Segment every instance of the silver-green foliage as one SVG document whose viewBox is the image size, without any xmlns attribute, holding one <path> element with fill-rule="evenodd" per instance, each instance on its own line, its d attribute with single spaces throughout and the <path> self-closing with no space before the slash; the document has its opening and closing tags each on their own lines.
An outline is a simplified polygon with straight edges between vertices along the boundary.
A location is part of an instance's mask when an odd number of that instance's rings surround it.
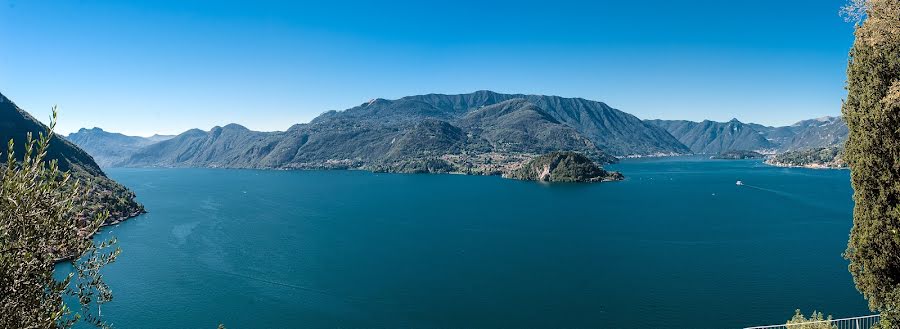
<svg viewBox="0 0 900 329">
<path fill-rule="evenodd" d="M 838 329 L 832 322 L 832 316 L 825 317 L 822 312 L 813 311 L 809 318 L 805 318 L 799 309 L 797 309 L 793 317 L 785 323 L 787 328 L 794 329 Z"/>
<path fill-rule="evenodd" d="M 100 317 L 100 306 L 112 299 L 112 294 L 101 274 L 101 268 L 115 261 L 120 251 L 115 245 L 115 239 L 94 242 L 91 238 L 108 216 L 107 211 L 88 218 L 80 211 L 85 205 L 87 192 L 70 173 L 60 171 L 56 160 L 45 159 L 56 122 L 55 107 L 47 133 L 42 133 L 35 139 L 28 133 L 23 159 L 18 162 L 13 152 L 14 141 L 9 141 L 5 168 L 0 168 L 0 268 L 0 328 L 69 328 L 81 320 L 99 327 L 109 327 Z M 64 266 L 63 273 L 54 273 L 57 263 L 64 259 L 72 266 Z"/>
</svg>

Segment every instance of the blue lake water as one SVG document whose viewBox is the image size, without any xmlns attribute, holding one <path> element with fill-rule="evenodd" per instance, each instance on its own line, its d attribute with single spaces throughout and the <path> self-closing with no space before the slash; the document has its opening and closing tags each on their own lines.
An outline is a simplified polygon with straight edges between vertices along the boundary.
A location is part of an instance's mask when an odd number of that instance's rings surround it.
<svg viewBox="0 0 900 329">
<path fill-rule="evenodd" d="M 596 184 L 544 184 L 478 176 L 377 174 L 359 171 L 272 171 L 197 169 L 111 169 L 109 175 L 134 190 L 150 212 L 102 232 L 119 238 L 122 257 L 105 271 L 115 299 L 103 308 L 103 315 L 118 328 L 213 328 L 220 322 L 231 328 L 470 328 L 493 327 L 516 328 L 731 328 L 785 322 L 798 307 L 807 314 L 814 309 L 840 317 L 868 314 L 865 301 L 853 286 L 843 253 L 851 224 L 852 204 L 848 171 L 775 168 L 756 161 L 713 161 L 694 158 L 628 160 L 610 167 L 626 174 L 626 181 Z"/>
</svg>

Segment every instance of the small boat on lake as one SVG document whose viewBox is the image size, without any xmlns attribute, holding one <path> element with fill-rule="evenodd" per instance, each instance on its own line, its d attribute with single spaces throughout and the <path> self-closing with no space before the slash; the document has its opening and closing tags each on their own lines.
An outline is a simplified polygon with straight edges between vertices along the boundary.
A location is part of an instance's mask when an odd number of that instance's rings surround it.
<svg viewBox="0 0 900 329">
<path fill-rule="evenodd" d="M 743 185 L 744 185 L 742 181 L 740 180 L 739 179 L 736 183 L 736 185 L 740 186 Z"/>
</svg>

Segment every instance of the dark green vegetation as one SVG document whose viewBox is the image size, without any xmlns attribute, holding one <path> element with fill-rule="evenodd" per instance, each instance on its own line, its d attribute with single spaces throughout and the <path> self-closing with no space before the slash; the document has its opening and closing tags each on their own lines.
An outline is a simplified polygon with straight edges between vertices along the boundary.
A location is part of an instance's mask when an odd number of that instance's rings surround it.
<svg viewBox="0 0 900 329">
<path fill-rule="evenodd" d="M 827 148 L 817 148 L 794 151 L 790 151 L 779 154 L 767 160 L 766 163 L 778 166 L 800 167 L 819 168 L 843 168 L 847 167 L 842 155 L 843 151 L 841 147 L 829 147 Z"/>
<path fill-rule="evenodd" d="M 527 162 L 519 168 L 515 169 L 504 175 L 505 178 L 551 182 L 594 182 L 620 180 L 624 178 L 619 172 L 607 172 L 587 157 L 578 153 L 572 152 L 554 152 L 539 156 Z"/>
<path fill-rule="evenodd" d="M 59 170 L 69 171 L 74 179 L 78 180 L 85 188 L 85 201 L 78 207 L 81 218 L 91 218 L 97 214 L 105 211 L 109 213 L 108 224 L 120 221 L 144 212 L 144 207 L 135 201 L 133 192 L 123 186 L 108 178 L 90 155 L 70 142 L 59 136 L 54 135 L 49 141 L 46 159 L 58 161 Z M 25 153 L 26 144 L 26 136 L 30 133 L 34 136 L 47 132 L 47 127 L 20 108 L 0 93 L 0 141 L 14 141 L 14 152 L 18 161 L 22 160 Z M 0 153 L 4 159 L 7 155 L 5 147 Z"/>
<path fill-rule="evenodd" d="M 117 133 L 107 132 L 99 128 L 86 129 L 82 128 L 78 132 L 69 134 L 66 139 L 70 141 L 91 155 L 100 167 L 109 167 L 122 162 L 128 158 L 139 149 L 158 142 L 170 139 L 175 136 L 156 135 L 149 137 L 128 136 Z"/>
<path fill-rule="evenodd" d="M 845 256 L 850 262 L 849 268 L 858 289 L 868 300 L 870 308 L 882 314 L 882 328 L 895 328 L 900 326 L 900 233 L 900 132 L 900 35 L 900 0 L 872 0 L 864 2 L 865 19 L 856 29 L 854 42 L 847 70 L 847 95 L 842 111 L 850 132 L 843 156 L 851 169 L 851 180 L 854 191 L 854 220 Z"/>
<path fill-rule="evenodd" d="M 757 152 L 744 150 L 729 150 L 731 151 L 726 151 L 716 155 L 712 156 L 711 159 L 724 159 L 728 160 L 751 159 L 755 159 L 762 158 L 765 156 Z"/>
<path fill-rule="evenodd" d="M 584 137 L 578 130 L 560 122 L 547 112 L 536 105 L 523 99 L 514 99 L 471 111 L 458 121 L 460 126 L 487 140 L 498 152 L 521 153 L 544 153 L 559 150 L 567 150 L 580 152 L 605 163 L 616 161 L 602 152 L 596 147 L 592 139 Z"/>
<path fill-rule="evenodd" d="M 646 121 L 664 128 L 681 142 L 688 146 L 692 152 L 700 154 L 716 154 L 732 150 L 777 151 L 781 152 L 822 147 L 839 146 L 845 141 L 848 133 L 846 124 L 839 117 L 825 117 L 816 119 L 804 120 L 790 126 L 778 127 L 773 127 L 750 123 L 742 123 L 736 119 L 726 122 L 718 122 L 710 121 L 696 122 L 680 120 L 648 120 Z"/>
<path fill-rule="evenodd" d="M 68 149 L 60 149 L 61 142 L 53 143 L 52 128 L 55 124 L 55 110 L 50 129 L 40 134 L 29 134 L 18 143 L 10 140 L 5 152 L 6 162 L 0 173 L 0 294 L 0 328 L 71 328 L 79 320 L 101 327 L 108 327 L 93 310 L 113 298 L 99 271 L 106 265 L 114 262 L 119 253 L 114 238 L 96 244 L 90 238 L 108 218 L 109 212 L 93 212 L 93 217 L 85 217 L 81 204 L 96 202 L 91 193 L 83 194 L 84 188 L 71 172 L 60 172 L 58 159 L 46 161 L 50 154 L 68 160 L 67 167 L 86 171 L 94 168 L 78 168 L 79 165 L 91 165 L 89 159 L 77 159 L 78 154 Z M 70 258 L 68 270 L 56 271 L 55 266 L 61 258 Z M 4 109 L 4 119 L 20 119 L 8 113 L 8 107 Z M 73 302 L 81 309 L 73 311 L 67 304 Z M 20 154 L 13 149 L 23 150 Z"/>
<path fill-rule="evenodd" d="M 633 115 L 614 109 L 604 103 L 577 98 L 566 98 L 555 96 L 512 94 L 502 94 L 489 91 L 479 91 L 474 93 L 457 95 L 447 95 L 435 94 L 405 97 L 398 100 L 377 99 L 363 105 L 340 112 L 333 111 L 325 113 L 311 122 L 321 123 L 337 120 L 355 120 L 362 119 L 369 122 L 399 122 L 424 118 L 434 118 L 449 121 L 454 121 L 470 114 L 475 110 L 513 100 L 522 100 L 511 105 L 513 111 L 538 111 L 538 116 L 517 115 L 500 118 L 495 117 L 510 113 L 500 110 L 488 111 L 487 117 L 498 119 L 498 123 L 510 125 L 552 124 L 561 124 L 572 128 L 605 153 L 615 156 L 637 154 L 676 153 L 688 151 L 663 130 L 645 123 Z"/>
<path fill-rule="evenodd" d="M 376 99 L 351 109 L 324 113 L 307 124 L 298 124 L 283 132 L 256 132 L 235 124 L 214 128 L 210 131 L 191 130 L 173 138 L 141 149 L 119 165 L 138 167 L 158 166 L 165 167 L 291 168 L 356 168 L 396 172 L 460 172 L 478 174 L 495 174 L 506 171 L 535 155 L 560 150 L 580 152 L 598 162 L 607 163 L 616 161 L 611 155 L 639 155 L 689 153 L 688 149 L 662 129 L 602 103 L 578 98 L 564 98 L 551 96 L 502 94 L 480 90 L 472 94 L 452 95 L 433 94 L 407 97 L 396 100 Z"/>
</svg>

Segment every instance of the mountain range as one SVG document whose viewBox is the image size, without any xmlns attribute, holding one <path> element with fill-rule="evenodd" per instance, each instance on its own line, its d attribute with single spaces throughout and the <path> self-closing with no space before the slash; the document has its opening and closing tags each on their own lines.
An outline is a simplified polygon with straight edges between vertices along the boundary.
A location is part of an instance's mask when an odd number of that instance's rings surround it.
<svg viewBox="0 0 900 329">
<path fill-rule="evenodd" d="M 759 151 L 765 153 L 777 153 L 797 150 L 826 147 L 841 146 L 848 136 L 848 130 L 846 125 L 840 117 L 824 117 L 816 119 L 804 120 L 789 126 L 774 127 L 751 123 L 743 123 L 735 119 L 725 122 L 716 122 L 707 120 L 699 122 L 680 120 L 647 120 L 647 122 L 665 129 L 694 153 L 699 154 L 717 154 L 728 151 L 739 150 Z"/>
<path fill-rule="evenodd" d="M 96 214 L 105 211 L 109 211 L 108 223 L 119 221 L 136 215 L 144 211 L 143 206 L 135 201 L 135 194 L 123 186 L 108 178 L 100 167 L 89 154 L 71 142 L 55 134 L 51 139 L 46 158 L 48 160 L 57 160 L 60 170 L 70 171 L 73 177 L 81 182 L 87 189 L 83 195 L 86 199 L 80 211 L 83 216 L 91 217 Z M 7 142 L 12 140 L 14 144 L 13 152 L 21 162 L 26 146 L 26 137 L 30 132 L 35 139 L 48 128 L 0 93 L 0 140 Z M 0 151 L 0 157 L 6 159 L 8 151 L 7 147 L 3 147 Z"/>
<path fill-rule="evenodd" d="M 65 138 L 80 147 L 85 151 L 93 156 L 97 164 L 102 167 L 110 167 L 126 160 L 138 150 L 146 146 L 162 141 L 170 139 L 175 136 L 169 135 L 155 135 L 150 137 L 128 136 L 118 133 L 107 132 L 97 127 L 90 129 L 82 128 L 77 132 L 68 134 Z"/>
<path fill-rule="evenodd" d="M 396 100 L 374 99 L 347 110 L 326 112 L 307 123 L 294 125 L 285 131 L 269 132 L 254 131 L 235 123 L 206 130 L 192 129 L 176 136 L 152 139 L 109 133 L 97 128 L 85 129 L 69 135 L 69 139 L 85 148 L 105 166 L 148 167 L 200 167 L 297 169 L 308 168 L 354 168 L 395 172 L 460 172 L 478 174 L 497 174 L 506 172 L 539 154 L 557 151 L 572 151 L 580 153 L 599 163 L 614 163 L 618 157 L 689 154 L 717 154 L 727 151 L 748 150 L 772 153 L 799 149 L 840 145 L 847 137 L 847 127 L 840 118 L 830 117 L 802 121 L 790 126 L 773 127 L 733 120 L 727 122 L 670 120 L 643 120 L 597 101 L 553 96 L 497 93 L 489 91 L 455 95 L 433 94 L 404 97 Z"/>
<path fill-rule="evenodd" d="M 213 128 L 209 131 L 191 130 L 167 140 L 144 147 L 117 165 L 136 167 L 156 166 L 171 167 L 284 168 L 359 168 L 382 171 L 409 172 L 441 172 L 452 171 L 487 174 L 496 174 L 537 154 L 562 150 L 579 152 L 600 163 L 614 162 L 617 156 L 660 154 L 682 154 L 691 152 L 662 128 L 646 123 L 634 116 L 612 108 L 604 103 L 577 98 L 499 93 L 480 91 L 475 93 L 456 95 L 433 94 L 405 97 L 397 100 L 375 99 L 347 110 L 326 112 L 306 124 L 297 124 L 282 132 L 257 132 L 236 124 Z"/>
<path fill-rule="evenodd" d="M 849 131 L 845 122 L 839 117 L 825 117 L 800 121 L 790 126 L 782 127 L 772 127 L 756 126 L 755 128 L 765 134 L 781 147 L 777 149 L 782 152 L 831 147 L 842 146 L 848 137 Z"/>
</svg>

